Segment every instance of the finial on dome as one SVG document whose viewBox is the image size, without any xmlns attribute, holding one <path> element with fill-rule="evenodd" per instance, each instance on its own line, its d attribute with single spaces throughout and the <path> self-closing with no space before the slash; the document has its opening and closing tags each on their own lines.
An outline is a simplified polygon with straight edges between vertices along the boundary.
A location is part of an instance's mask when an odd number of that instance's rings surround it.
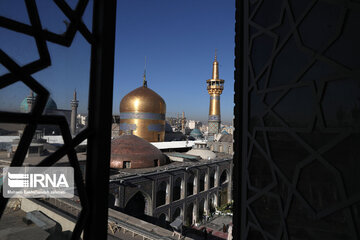
<svg viewBox="0 0 360 240">
<path fill-rule="evenodd" d="M 217 49 L 215 49 L 215 60 L 213 61 L 217 61 Z"/>
<path fill-rule="evenodd" d="M 145 57 L 145 64 L 144 68 L 143 83 L 143 87 L 147 87 L 146 72 L 146 55 Z"/>
</svg>

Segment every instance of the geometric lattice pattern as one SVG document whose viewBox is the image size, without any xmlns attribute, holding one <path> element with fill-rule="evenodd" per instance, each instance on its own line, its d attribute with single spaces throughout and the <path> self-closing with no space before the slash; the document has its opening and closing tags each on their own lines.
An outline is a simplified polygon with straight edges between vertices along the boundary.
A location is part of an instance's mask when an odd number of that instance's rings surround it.
<svg viewBox="0 0 360 240">
<path fill-rule="evenodd" d="M 360 116 L 360 38 L 358 32 L 360 28 L 360 3 L 355 1 L 280 0 L 243 0 L 244 13 L 239 13 L 237 20 L 243 19 L 244 44 L 243 48 L 245 59 L 244 63 L 243 82 L 243 125 L 241 134 L 245 134 L 242 144 L 242 174 L 241 239 L 360 239 Z"/>
<path fill-rule="evenodd" d="M 208 132 L 212 134 L 216 134 L 219 133 L 219 129 L 220 125 L 219 122 L 215 122 L 209 121 L 208 123 L 209 127 Z"/>
<path fill-rule="evenodd" d="M 49 96 L 48 90 L 43 87 L 32 75 L 50 66 L 51 62 L 50 56 L 47 45 L 48 42 L 68 47 L 71 45 L 77 30 L 91 45 L 94 41 L 93 35 L 82 21 L 82 16 L 88 3 L 88 0 L 80 0 L 74 10 L 63 0 L 56 0 L 54 1 L 59 10 L 67 17 L 69 23 L 66 32 L 62 34 L 57 34 L 42 28 L 37 6 L 35 0 L 27 0 L 25 1 L 30 23 L 29 25 L 7 18 L 0 16 L 0 27 L 33 37 L 36 42 L 39 58 L 23 66 L 19 65 L 6 53 L 6 49 L 0 49 L 0 63 L 10 72 L 0 76 L 0 89 L 8 86 L 18 81 L 22 81 L 26 85 L 37 95 L 36 100 L 31 112 L 27 113 L 0 112 L 0 122 L 4 123 L 19 123 L 26 124 L 23 134 L 18 147 L 11 163 L 11 166 L 20 166 L 24 163 L 25 156 L 38 124 L 46 124 L 59 126 L 65 144 L 55 152 L 40 162 L 38 166 L 49 166 L 55 163 L 66 154 L 74 170 L 76 187 L 81 203 L 82 208 L 71 239 L 78 239 L 84 226 L 88 208 L 83 178 L 75 151 L 75 147 L 88 137 L 92 129 L 86 129 L 72 139 L 68 124 L 64 116 L 47 115 L 43 115 L 44 109 Z M 0 216 L 3 213 L 8 199 L 3 198 L 1 192 L 0 199 Z"/>
</svg>

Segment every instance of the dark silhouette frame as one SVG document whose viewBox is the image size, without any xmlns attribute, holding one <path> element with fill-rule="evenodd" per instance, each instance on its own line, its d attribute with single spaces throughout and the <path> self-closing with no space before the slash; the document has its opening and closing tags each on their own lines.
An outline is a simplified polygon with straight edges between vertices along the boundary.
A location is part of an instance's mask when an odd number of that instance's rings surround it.
<svg viewBox="0 0 360 240">
<path fill-rule="evenodd" d="M 10 72 L 0 76 L 0 90 L 18 81 L 22 82 L 38 95 L 30 113 L 0 112 L 0 123 L 19 123 L 26 124 L 24 131 L 10 166 L 22 166 L 28 149 L 38 124 L 49 124 L 59 126 L 65 144 L 54 153 L 42 160 L 37 166 L 51 166 L 66 154 L 75 174 L 75 182 L 82 208 L 72 235 L 72 239 L 78 239 L 83 230 L 85 239 L 107 239 L 107 227 L 108 205 L 110 148 L 111 134 L 113 79 L 115 34 L 116 12 L 116 0 L 94 0 L 93 7 L 93 16 L 92 31 L 90 31 L 82 21 L 82 17 L 89 0 L 79 0 L 74 10 L 63 0 L 54 0 L 56 5 L 70 21 L 67 28 L 66 32 L 60 35 L 42 28 L 35 0 L 24 0 L 30 20 L 29 25 L 0 16 L 0 26 L 30 36 L 34 38 L 40 58 L 21 67 L 2 50 L 0 50 L 0 63 Z M 50 93 L 30 75 L 51 66 L 51 60 L 47 45 L 47 41 L 67 47 L 71 45 L 77 30 L 91 46 L 91 63 L 89 93 L 89 101 L 88 124 L 87 128 L 72 138 L 68 124 L 64 116 L 42 115 L 45 106 Z M 85 183 L 81 172 L 75 149 L 86 138 L 88 142 Z M 0 200 L 0 215 L 2 216 L 8 200 L 1 193 Z"/>
</svg>

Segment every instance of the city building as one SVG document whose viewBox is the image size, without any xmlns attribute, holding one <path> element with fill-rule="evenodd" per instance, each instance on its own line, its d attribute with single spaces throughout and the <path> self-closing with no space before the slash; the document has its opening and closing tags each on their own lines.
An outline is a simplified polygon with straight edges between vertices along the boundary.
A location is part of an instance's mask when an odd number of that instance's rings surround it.
<svg viewBox="0 0 360 240">
<path fill-rule="evenodd" d="M 225 154 L 216 154 L 207 149 L 205 144 L 195 144 L 193 149 L 184 154 L 177 153 L 177 158 L 183 158 L 183 161 L 164 161 L 163 154 L 144 139 L 131 135 L 123 135 L 112 141 L 111 159 L 110 196 L 113 200 L 113 208 L 135 217 L 165 226 L 179 217 L 184 224 L 188 226 L 202 221 L 205 216 L 215 212 L 216 207 L 231 202 L 232 198 L 232 156 Z M 170 149 L 172 143 L 167 143 Z M 169 156 L 175 156 L 174 152 Z"/>
<path fill-rule="evenodd" d="M 175 127 L 172 127 L 168 122 L 166 122 L 165 129 L 165 137 L 164 141 L 181 141 L 186 140 L 186 136 L 180 131 L 179 132 L 179 128 Z"/>
<path fill-rule="evenodd" d="M 194 120 L 188 120 L 186 125 L 188 125 L 186 126 L 190 129 L 194 129 L 196 126 L 196 121 Z"/>
<path fill-rule="evenodd" d="M 48 155 L 49 152 L 45 149 L 46 140 L 44 139 L 43 138 L 43 132 L 40 130 L 36 130 L 27 152 L 26 157 L 33 156 L 41 156 Z M 12 147 L 8 149 L 8 156 L 9 158 L 13 157 L 19 145 L 20 140 L 24 131 L 20 130 L 17 132 L 19 133 L 19 137 L 12 140 L 11 146 Z"/>
<path fill-rule="evenodd" d="M 212 160 L 216 158 L 216 154 L 210 150 L 208 148 L 206 142 L 201 142 L 203 143 L 196 143 L 191 150 L 188 151 L 187 154 L 198 156 L 202 158 L 203 159 L 208 160 Z"/>
<path fill-rule="evenodd" d="M 186 122 L 186 126 L 190 129 L 193 130 L 191 129 L 200 128 L 202 125 L 203 124 L 199 121 L 193 120 L 189 120 Z"/>
<path fill-rule="evenodd" d="M 55 101 L 50 97 L 47 102 L 44 111 L 44 115 L 60 115 L 65 117 L 70 128 L 72 134 L 74 135 L 77 130 L 77 110 L 79 102 L 76 98 L 76 91 L 74 91 L 74 98 L 71 102 L 71 110 L 63 109 L 59 109 Z M 20 105 L 20 112 L 26 113 L 30 112 L 34 105 L 36 100 L 36 96 L 33 91 L 30 91 L 30 95 L 23 99 Z M 43 125 L 39 124 L 37 129 L 42 130 L 44 135 L 60 135 L 60 130 L 57 126 L 51 125 Z M 22 129 L 17 129 L 20 130 Z"/>
<path fill-rule="evenodd" d="M 215 136 L 217 140 L 215 141 L 208 141 L 207 144 L 210 150 L 217 152 L 221 152 L 225 153 L 230 154 L 232 155 L 234 152 L 233 139 L 233 135 L 231 134 L 222 134 L 220 133 Z"/>
<path fill-rule="evenodd" d="M 83 114 L 78 114 L 77 116 L 78 124 L 82 127 L 87 126 L 88 120 L 88 116 Z"/>
</svg>

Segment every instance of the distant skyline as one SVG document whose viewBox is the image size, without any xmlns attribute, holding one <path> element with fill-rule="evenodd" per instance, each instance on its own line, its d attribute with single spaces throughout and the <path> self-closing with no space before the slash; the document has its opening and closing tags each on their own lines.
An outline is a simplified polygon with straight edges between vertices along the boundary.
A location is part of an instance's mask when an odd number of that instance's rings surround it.
<svg viewBox="0 0 360 240">
<path fill-rule="evenodd" d="M 225 80 L 224 90 L 221 96 L 221 112 L 223 121 L 231 123 L 233 116 L 233 94 L 234 50 L 235 0 L 209 0 L 197 1 L 189 0 L 179 1 L 157 0 L 150 1 L 146 0 L 119 0 L 117 6 L 116 42 L 115 51 L 113 114 L 119 114 L 119 105 L 122 98 L 132 90 L 142 85 L 142 79 L 144 68 L 144 58 L 147 58 L 146 69 L 148 86 L 162 96 L 167 105 L 167 116 L 173 116 L 184 111 L 187 118 L 207 122 L 209 107 L 209 96 L 206 90 L 206 82 L 211 76 L 215 49 L 217 49 L 220 69 L 220 78 Z M 72 45 L 68 48 L 48 43 L 48 47 L 52 58 L 52 66 L 32 76 L 50 91 L 52 97 L 60 109 L 70 109 L 70 103 L 74 89 L 78 91 L 79 107 L 78 113 L 87 113 L 90 52 L 90 47 L 78 32 Z M 36 60 L 38 56 L 34 40 L 29 37 L 0 28 L 0 47 L 21 65 Z M 58 33 L 65 31 L 65 23 L 66 17 L 59 12 L 52 1 L 38 1 L 39 13 L 42 20 L 43 27 Z M 6 103 L 0 110 L 8 110 L 19 111 L 19 106 L 22 100 L 29 94 L 29 90 L 21 82 L 0 90 L 0 102 Z M 0 15 L 25 23 L 29 23 L 24 2 L 18 0 L 5 3 L 0 2 Z M 83 20 L 91 31 L 92 0 L 86 10 Z M 0 75 L 8 71 L 0 64 Z M 77 1 L 69 1 L 73 8 Z"/>
</svg>

